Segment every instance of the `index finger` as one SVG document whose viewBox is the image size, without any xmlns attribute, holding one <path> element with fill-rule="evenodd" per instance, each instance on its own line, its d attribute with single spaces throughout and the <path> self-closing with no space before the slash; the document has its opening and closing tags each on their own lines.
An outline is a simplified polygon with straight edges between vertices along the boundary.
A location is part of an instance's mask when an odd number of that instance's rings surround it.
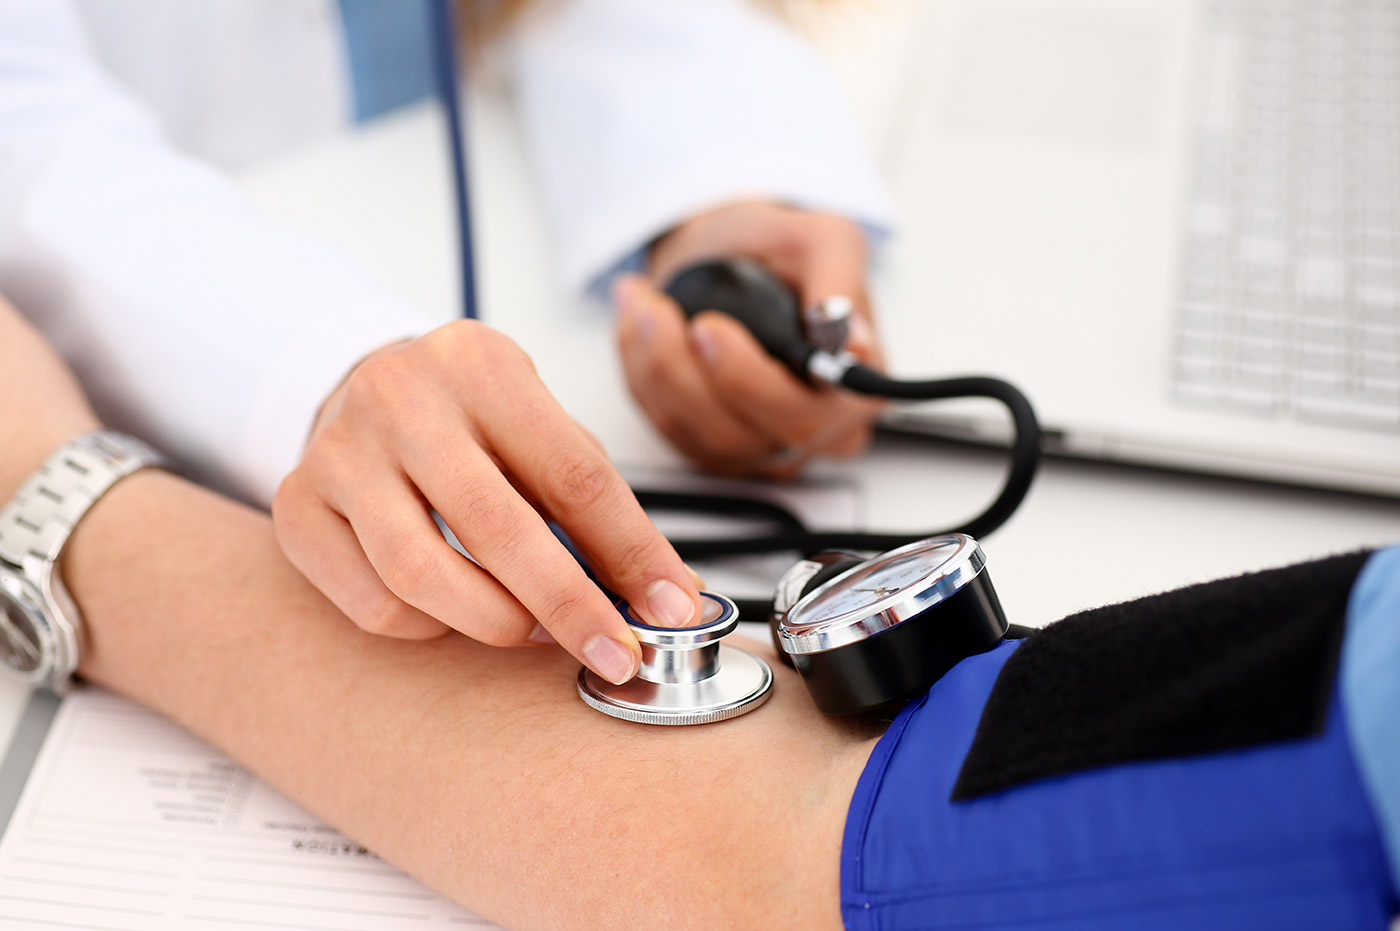
<svg viewBox="0 0 1400 931">
<path fill-rule="evenodd" d="M 699 595 L 690 571 L 649 518 L 613 465 L 543 388 L 538 395 L 514 396 L 518 409 L 514 417 L 492 417 L 478 424 L 485 440 L 507 466 L 514 477 L 570 535 L 589 557 L 594 570 L 650 624 L 669 627 L 684 626 L 700 615 Z"/>
<path fill-rule="evenodd" d="M 409 442 L 401 461 L 409 477 L 472 556 L 530 612 L 559 644 L 608 681 L 619 684 L 632 677 L 640 663 L 640 647 L 625 620 L 548 528 L 540 514 L 524 501 L 482 449 L 471 442 L 458 443 L 451 456 L 440 456 L 441 446 Z"/>
</svg>

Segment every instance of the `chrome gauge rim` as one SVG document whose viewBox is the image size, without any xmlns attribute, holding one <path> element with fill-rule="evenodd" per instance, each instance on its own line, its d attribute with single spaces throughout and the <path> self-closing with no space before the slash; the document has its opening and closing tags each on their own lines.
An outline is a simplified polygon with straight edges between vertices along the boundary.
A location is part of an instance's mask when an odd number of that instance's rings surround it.
<svg viewBox="0 0 1400 931">
<path fill-rule="evenodd" d="M 863 640 L 919 615 L 957 593 L 982 572 L 987 562 L 978 542 L 964 534 L 950 534 L 918 541 L 875 556 L 813 590 L 792 606 L 778 628 L 782 649 L 789 654 L 817 654 Z"/>
</svg>

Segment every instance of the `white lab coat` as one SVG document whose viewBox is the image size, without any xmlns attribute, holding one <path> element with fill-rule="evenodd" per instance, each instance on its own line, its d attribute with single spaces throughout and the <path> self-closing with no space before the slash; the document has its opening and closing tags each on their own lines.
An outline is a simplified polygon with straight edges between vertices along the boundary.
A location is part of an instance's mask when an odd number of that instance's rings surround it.
<svg viewBox="0 0 1400 931">
<path fill-rule="evenodd" d="M 241 166 L 346 125 L 350 103 L 335 0 L 0 0 L 0 291 L 41 327 L 80 374 L 104 420 L 142 436 L 173 455 L 191 474 L 216 487 L 266 505 L 281 477 L 295 465 L 317 405 L 351 366 L 374 348 L 433 325 L 340 255 L 260 220 L 216 166 Z M 803 42 L 742 0 L 573 0 L 556 13 L 537 16 L 502 48 L 567 285 L 579 290 L 679 220 L 699 209 L 750 195 L 848 214 L 877 229 L 889 222 L 889 205 L 834 81 Z"/>
</svg>

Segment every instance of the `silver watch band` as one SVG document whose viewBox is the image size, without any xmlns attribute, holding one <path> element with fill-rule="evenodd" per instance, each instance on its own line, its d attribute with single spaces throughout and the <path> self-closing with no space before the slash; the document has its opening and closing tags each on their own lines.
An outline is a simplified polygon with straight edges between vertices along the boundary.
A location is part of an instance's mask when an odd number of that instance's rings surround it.
<svg viewBox="0 0 1400 931">
<path fill-rule="evenodd" d="M 76 437 L 50 456 L 0 512 L 0 596 L 4 611 L 0 619 L 0 659 L 29 686 L 47 688 L 62 693 L 70 687 L 85 645 L 85 631 L 81 617 L 56 570 L 59 553 L 74 528 L 94 502 L 118 480 L 146 466 L 163 464 L 163 458 L 143 443 L 120 433 L 100 431 Z"/>
<path fill-rule="evenodd" d="M 33 561 L 53 562 L 76 524 L 97 499 L 118 480 L 146 466 L 164 464 L 164 458 L 145 443 L 115 431 L 103 430 L 77 436 L 51 455 L 21 487 L 15 496 L 0 512 L 0 558 L 15 566 L 27 569 Z"/>
</svg>

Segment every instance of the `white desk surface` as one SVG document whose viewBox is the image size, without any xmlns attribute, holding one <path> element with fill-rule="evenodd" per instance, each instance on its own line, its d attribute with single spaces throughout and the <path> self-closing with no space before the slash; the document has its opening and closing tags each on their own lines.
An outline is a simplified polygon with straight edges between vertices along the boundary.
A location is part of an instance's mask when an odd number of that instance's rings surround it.
<svg viewBox="0 0 1400 931">
<path fill-rule="evenodd" d="M 1380 499 L 1078 462 L 1047 460 L 1021 512 L 983 544 L 1002 600 L 1013 620 L 1038 626 L 1073 611 L 1206 579 L 1400 539 L 1400 501 Z M 630 400 L 619 372 L 608 313 L 604 308 L 579 308 L 561 300 L 510 112 L 500 100 L 473 100 L 473 190 L 482 304 L 487 321 L 515 337 L 534 357 L 543 377 L 570 412 L 599 436 L 620 466 L 681 469 L 682 463 L 653 433 Z M 456 314 L 456 265 L 443 130 L 432 107 L 423 106 L 261 167 L 241 179 L 256 207 L 274 219 L 354 253 L 398 291 L 447 320 Z M 914 530 L 946 526 L 979 510 L 999 486 L 1005 457 L 983 451 L 902 442 L 882 444 L 860 461 L 820 466 L 816 478 L 850 484 L 858 513 L 873 529 Z M 24 695 L 7 681 L 0 684 L 0 747 L 6 742 Z M 859 57 L 838 62 L 847 73 L 862 73 Z"/>
</svg>

